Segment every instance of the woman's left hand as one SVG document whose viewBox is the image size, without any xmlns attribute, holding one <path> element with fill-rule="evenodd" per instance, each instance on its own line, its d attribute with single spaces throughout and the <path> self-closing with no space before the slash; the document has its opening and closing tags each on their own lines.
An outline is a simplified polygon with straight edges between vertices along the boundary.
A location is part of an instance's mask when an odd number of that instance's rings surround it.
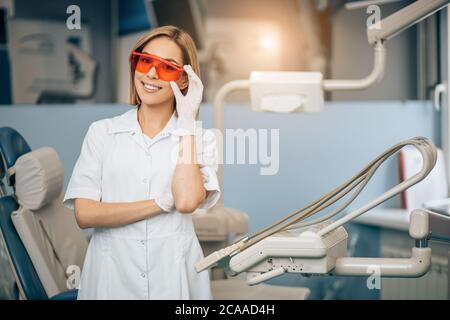
<svg viewBox="0 0 450 320">
<path fill-rule="evenodd" d="M 173 133 L 180 136 L 189 135 L 195 135 L 195 127 L 196 115 L 202 101 L 203 89 L 203 85 L 200 79 L 190 65 L 184 65 L 184 69 L 188 76 L 188 81 L 189 81 L 187 94 L 184 96 L 177 85 L 174 81 L 170 81 L 170 85 L 174 93 L 176 101 L 176 107 L 178 115 L 177 128 Z"/>
</svg>

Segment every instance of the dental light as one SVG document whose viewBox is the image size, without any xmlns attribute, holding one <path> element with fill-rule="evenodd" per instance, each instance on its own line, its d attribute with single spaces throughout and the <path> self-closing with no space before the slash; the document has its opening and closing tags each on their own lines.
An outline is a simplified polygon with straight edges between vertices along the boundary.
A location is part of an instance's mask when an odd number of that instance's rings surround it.
<svg viewBox="0 0 450 320">
<path fill-rule="evenodd" d="M 214 99 L 214 127 L 223 132 L 224 128 L 223 120 L 224 102 L 227 96 L 233 92 L 243 90 L 250 90 L 251 105 L 252 111 L 267 112 L 302 112 L 317 113 L 323 109 L 323 91 L 358 90 L 365 89 L 378 82 L 383 78 L 386 61 L 386 49 L 383 43 L 409 27 L 415 24 L 448 5 L 450 0 L 418 0 L 413 3 L 392 14 L 367 30 L 368 42 L 374 46 L 374 61 L 373 68 L 370 74 L 364 78 L 351 80 L 335 79 L 323 79 L 319 72 L 274 72 L 256 71 L 252 72 L 249 79 L 231 81 L 223 85 L 218 91 Z M 218 176 L 222 182 L 223 167 L 219 165 Z M 375 26 L 380 26 L 379 30 Z"/>
<path fill-rule="evenodd" d="M 268 111 L 288 113 L 296 111 L 299 112 L 318 112 L 322 111 L 324 99 L 323 92 L 320 87 L 322 80 L 322 74 L 318 72 L 252 72 L 250 78 L 250 93 L 253 111 Z"/>
<path fill-rule="evenodd" d="M 383 78 L 386 61 L 386 51 L 384 42 L 448 5 L 450 0 L 418 0 L 382 20 L 377 24 L 370 26 L 367 30 L 368 42 L 374 46 L 374 63 L 372 71 L 369 75 L 362 79 L 348 80 L 322 79 L 321 73 L 311 72 L 273 72 L 255 71 L 251 73 L 249 80 L 238 80 L 227 83 L 218 92 L 215 100 L 216 114 L 221 114 L 222 100 L 232 91 L 250 89 L 252 110 L 264 112 L 319 112 L 323 109 L 323 91 L 350 90 L 362 90 L 378 82 Z M 222 127 L 220 118 L 216 118 L 216 128 Z"/>
</svg>

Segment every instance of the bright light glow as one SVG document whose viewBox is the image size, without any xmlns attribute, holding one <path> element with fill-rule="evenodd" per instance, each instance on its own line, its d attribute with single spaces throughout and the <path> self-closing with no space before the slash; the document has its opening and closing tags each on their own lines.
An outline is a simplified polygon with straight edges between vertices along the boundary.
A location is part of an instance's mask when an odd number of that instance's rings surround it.
<svg viewBox="0 0 450 320">
<path fill-rule="evenodd" d="M 260 41 L 261 45 L 264 49 L 274 49 L 275 47 L 275 40 L 273 36 L 267 35 L 263 35 L 265 36 L 262 36 Z"/>
</svg>

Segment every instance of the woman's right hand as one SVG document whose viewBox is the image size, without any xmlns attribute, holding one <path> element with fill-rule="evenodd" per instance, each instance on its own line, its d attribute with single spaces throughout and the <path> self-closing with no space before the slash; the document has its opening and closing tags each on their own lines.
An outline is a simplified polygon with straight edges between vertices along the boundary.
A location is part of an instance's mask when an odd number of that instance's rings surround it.
<svg viewBox="0 0 450 320">
<path fill-rule="evenodd" d="M 195 135 L 195 127 L 196 115 L 201 103 L 203 94 L 203 85 L 201 80 L 190 65 L 184 65 L 184 69 L 188 77 L 189 84 L 188 85 L 188 90 L 185 96 L 182 93 L 179 87 L 174 81 L 170 81 L 170 85 L 173 91 L 176 101 L 176 107 L 178 115 L 177 124 L 177 129 L 171 133 L 178 136 L 191 135 Z"/>
<path fill-rule="evenodd" d="M 157 205 L 164 211 L 166 212 L 170 212 L 175 208 L 174 205 L 174 200 L 172 195 L 171 192 L 166 192 L 161 195 L 155 198 L 154 200 Z"/>
</svg>

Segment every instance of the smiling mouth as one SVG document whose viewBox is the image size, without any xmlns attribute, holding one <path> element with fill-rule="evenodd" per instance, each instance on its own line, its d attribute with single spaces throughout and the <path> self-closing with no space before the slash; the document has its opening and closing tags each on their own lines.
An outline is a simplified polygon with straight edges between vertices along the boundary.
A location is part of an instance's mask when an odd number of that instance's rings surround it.
<svg viewBox="0 0 450 320">
<path fill-rule="evenodd" d="M 152 93 L 154 93 L 162 89 L 162 87 L 152 84 L 141 81 L 142 84 L 145 91 Z"/>
</svg>

